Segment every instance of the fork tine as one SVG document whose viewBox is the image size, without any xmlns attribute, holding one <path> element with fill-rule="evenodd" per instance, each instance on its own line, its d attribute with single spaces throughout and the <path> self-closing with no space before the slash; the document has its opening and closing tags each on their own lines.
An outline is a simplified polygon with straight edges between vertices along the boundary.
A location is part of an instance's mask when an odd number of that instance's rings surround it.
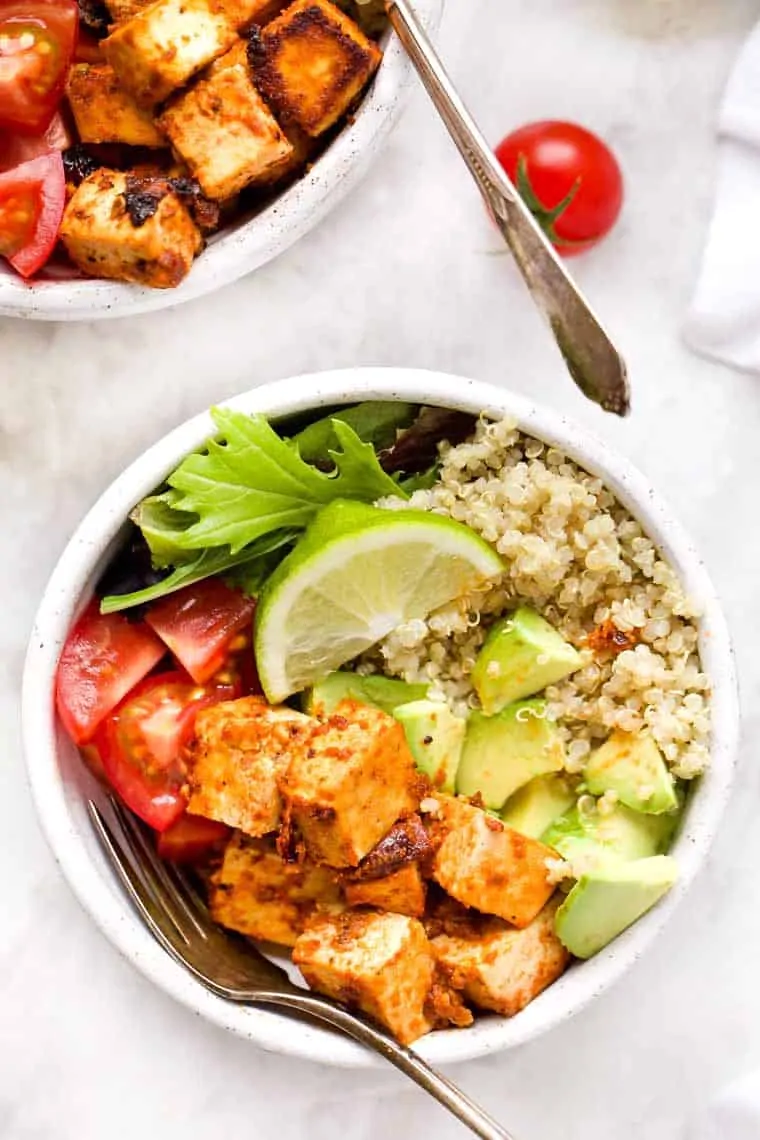
<svg viewBox="0 0 760 1140">
<path fill-rule="evenodd" d="M 180 952 L 165 928 L 165 920 L 170 917 L 150 888 L 134 861 L 129 856 L 100 811 L 93 801 L 88 800 L 87 807 L 98 840 L 115 872 L 133 904 L 156 939 L 176 959 L 182 961 Z M 173 936 L 187 943 L 187 937 L 172 919 Z"/>
<path fill-rule="evenodd" d="M 186 943 L 190 943 L 186 924 L 191 926 L 194 934 L 205 940 L 207 936 L 206 925 L 200 920 L 195 908 L 197 904 L 197 894 L 189 885 L 166 861 L 161 859 L 142 825 L 115 797 L 109 797 L 109 802 L 126 838 L 130 841 L 137 857 L 132 861 L 142 870 L 144 879 L 148 879 L 158 905 L 166 910 Z"/>
</svg>

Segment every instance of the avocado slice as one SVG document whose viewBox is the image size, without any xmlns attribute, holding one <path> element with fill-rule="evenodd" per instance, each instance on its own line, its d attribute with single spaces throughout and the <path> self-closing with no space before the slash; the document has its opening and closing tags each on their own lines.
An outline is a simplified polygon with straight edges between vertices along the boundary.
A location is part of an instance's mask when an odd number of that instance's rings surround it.
<svg viewBox="0 0 760 1140">
<path fill-rule="evenodd" d="M 556 917 L 556 932 L 563 945 L 575 956 L 582 959 L 590 958 L 620 934 L 657 903 L 676 882 L 678 871 L 675 859 L 665 855 L 659 855 L 628 863 L 608 864 L 580 878 L 558 910 Z"/>
<path fill-rule="evenodd" d="M 534 778 L 511 796 L 501 812 L 501 818 L 508 826 L 531 838 L 539 838 L 555 820 L 569 810 L 575 804 L 575 796 L 566 778 L 559 774 L 550 774 Z"/>
<path fill-rule="evenodd" d="M 662 853 L 668 849 L 679 819 L 678 813 L 659 816 L 648 816 L 631 810 L 619 803 L 611 812 L 603 813 L 594 808 L 590 811 L 580 811 L 577 806 L 554 821 L 540 837 L 541 841 L 553 848 L 564 858 L 569 861 L 582 850 L 577 844 L 592 845 L 611 855 L 627 860 L 643 859 Z"/>
<path fill-rule="evenodd" d="M 493 717 L 474 711 L 469 717 L 457 779 L 457 792 L 467 796 L 480 795 L 486 808 L 500 810 L 512 794 L 536 776 L 559 771 L 564 767 L 564 749 L 556 723 L 548 718 L 546 701 L 533 700 L 513 703 Z"/>
<path fill-rule="evenodd" d="M 418 768 L 428 776 L 436 788 L 453 795 L 466 729 L 466 720 L 453 714 L 445 703 L 419 699 L 399 706 L 393 710 L 393 716 L 403 726 L 409 747 Z"/>
<path fill-rule="evenodd" d="M 630 733 L 614 730 L 607 741 L 591 754 L 584 770 L 584 784 L 593 795 L 600 795 L 607 791 L 615 791 L 622 803 L 639 812 L 656 815 L 673 811 L 678 805 L 675 783 L 655 742 L 648 733 Z"/>
<path fill-rule="evenodd" d="M 377 707 L 390 714 L 400 705 L 426 698 L 428 686 L 424 684 L 410 684 L 400 680 L 377 675 L 361 675 L 347 671 L 335 671 L 303 694 L 302 703 L 303 710 L 310 715 L 329 715 L 342 700 L 351 700 Z"/>
<path fill-rule="evenodd" d="M 497 713 L 512 702 L 534 695 L 580 668 L 582 662 L 579 653 L 543 618 L 529 607 L 521 607 L 492 627 L 479 653 L 472 671 L 472 681 L 486 715 Z"/>
</svg>

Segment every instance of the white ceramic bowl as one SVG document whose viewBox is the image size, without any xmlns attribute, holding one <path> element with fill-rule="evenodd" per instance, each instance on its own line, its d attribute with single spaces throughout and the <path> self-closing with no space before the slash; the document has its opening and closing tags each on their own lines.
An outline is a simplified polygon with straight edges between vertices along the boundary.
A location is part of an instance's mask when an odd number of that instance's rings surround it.
<svg viewBox="0 0 760 1140">
<path fill-rule="evenodd" d="M 254 389 L 231 400 L 229 406 L 275 418 L 325 406 L 368 399 L 399 399 L 516 417 L 524 430 L 559 448 L 604 480 L 678 569 L 690 592 L 704 604 L 701 658 L 713 684 L 714 734 L 710 769 L 693 793 L 674 852 L 680 867 L 680 881 L 663 902 L 595 958 L 573 968 L 513 1020 L 484 1016 L 470 1029 L 439 1032 L 421 1040 L 417 1050 L 434 1063 L 456 1062 L 515 1046 L 546 1031 L 577 1012 L 634 964 L 672 915 L 705 858 L 729 792 L 733 774 L 739 719 L 732 652 L 720 605 L 697 552 L 644 477 L 587 432 L 557 414 L 500 389 L 459 377 L 407 369 L 359 369 L 304 376 Z M 23 699 L 23 737 L 32 791 L 44 831 L 63 872 L 80 901 L 114 945 L 158 986 L 204 1017 L 271 1050 L 345 1066 L 366 1066 L 381 1063 L 356 1045 L 324 1029 L 305 1027 L 276 1013 L 233 1005 L 209 994 L 158 946 L 133 912 L 98 847 L 84 808 L 85 791 L 94 784 L 75 750 L 57 724 L 52 699 L 56 661 L 70 625 L 112 553 L 128 511 L 169 473 L 189 451 L 198 448 L 214 429 L 209 414 L 201 414 L 179 427 L 138 458 L 103 494 L 72 537 L 49 582 L 34 625 L 25 669 Z"/>
<path fill-rule="evenodd" d="M 71 277 L 25 282 L 0 258 L 0 315 L 43 320 L 89 320 L 131 315 L 171 307 L 212 292 L 275 259 L 320 222 L 363 177 L 400 113 L 407 93 L 417 78 L 397 38 L 388 36 L 383 61 L 371 88 L 350 124 L 346 126 L 308 172 L 250 221 L 236 223 L 213 237 L 181 286 L 170 290 L 151 289 L 109 281 Z M 416 9 L 428 29 L 434 31 L 439 24 L 444 0 L 416 0 Z"/>
</svg>

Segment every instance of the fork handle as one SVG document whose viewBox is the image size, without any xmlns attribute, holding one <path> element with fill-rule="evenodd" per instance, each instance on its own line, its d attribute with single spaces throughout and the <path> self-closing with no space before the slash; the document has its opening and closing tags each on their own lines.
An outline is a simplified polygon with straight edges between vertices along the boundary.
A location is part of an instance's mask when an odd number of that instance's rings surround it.
<svg viewBox="0 0 760 1140">
<path fill-rule="evenodd" d="M 516 1140 L 502 1126 L 450 1081 L 409 1049 L 401 1045 L 383 1031 L 341 1007 L 328 1002 L 313 994 L 268 991 L 236 996 L 252 1004 L 276 1005 L 305 1014 L 334 1028 L 381 1055 L 434 1098 L 482 1140 Z"/>
<path fill-rule="evenodd" d="M 547 320 L 573 380 L 585 395 L 608 411 L 624 416 L 629 409 L 630 397 L 625 365 L 610 339 L 494 155 L 487 141 L 456 91 L 438 55 L 408 0 L 384 0 L 388 17 L 477 185 L 494 220 L 507 244 L 536 304 Z"/>
</svg>

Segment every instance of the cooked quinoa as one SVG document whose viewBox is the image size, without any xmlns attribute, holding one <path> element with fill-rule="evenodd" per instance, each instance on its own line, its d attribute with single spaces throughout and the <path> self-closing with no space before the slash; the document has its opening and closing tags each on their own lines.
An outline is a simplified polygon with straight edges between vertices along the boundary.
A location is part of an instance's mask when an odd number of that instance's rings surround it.
<svg viewBox="0 0 760 1140">
<path fill-rule="evenodd" d="M 701 671 L 698 650 L 698 608 L 685 593 L 677 576 L 636 521 L 603 484 L 556 449 L 520 432 L 512 418 L 491 422 L 481 419 L 471 440 L 455 447 L 442 445 L 440 477 L 432 489 L 417 491 L 408 502 L 390 498 L 379 504 L 390 509 L 416 508 L 448 515 L 474 529 L 504 556 L 507 568 L 502 578 L 421 620 L 406 622 L 363 658 L 358 670 L 398 676 L 409 682 L 429 682 L 431 696 L 446 698 L 457 712 L 479 706 L 469 675 L 491 624 L 523 601 L 539 611 L 581 652 L 585 665 L 563 682 L 546 690 L 549 715 L 557 718 L 566 741 L 567 771 L 580 774 L 591 747 L 615 728 L 631 732 L 648 729 L 676 776 L 687 780 L 700 774 L 708 763 L 710 726 L 708 677 Z"/>
</svg>

